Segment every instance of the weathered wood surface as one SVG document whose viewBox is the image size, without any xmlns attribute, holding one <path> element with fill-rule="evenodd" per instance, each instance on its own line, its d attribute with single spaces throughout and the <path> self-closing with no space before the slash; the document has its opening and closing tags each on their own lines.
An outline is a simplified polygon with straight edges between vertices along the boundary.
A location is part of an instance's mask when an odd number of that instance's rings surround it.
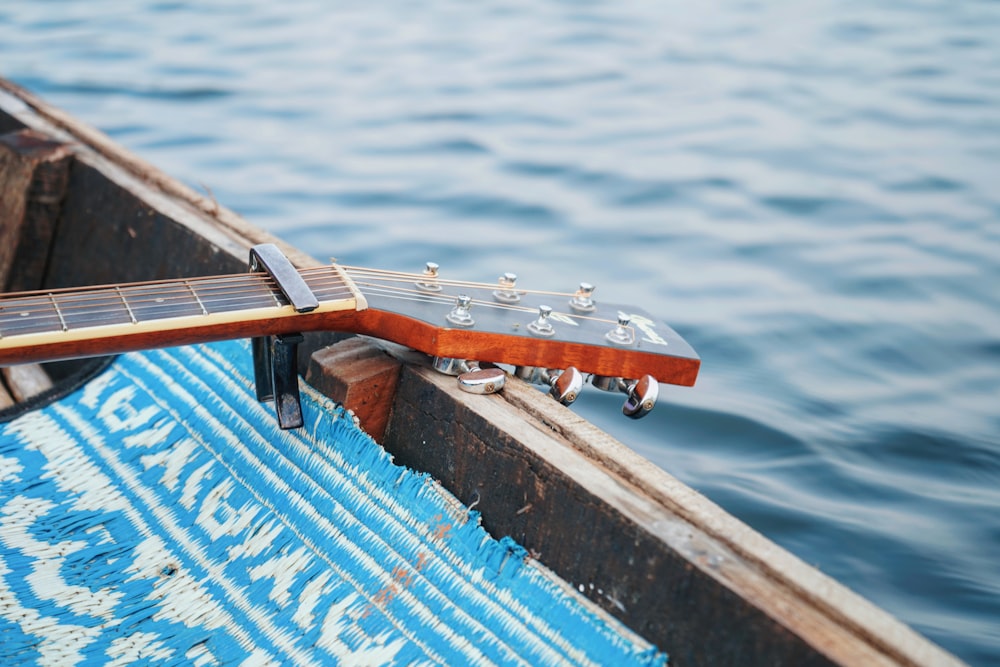
<svg viewBox="0 0 1000 667">
<path fill-rule="evenodd" d="M 512 535 L 568 581 L 671 653 L 673 664 L 864 664 L 947 665 L 959 662 L 881 610 L 806 565 L 577 416 L 519 381 L 512 381 L 501 396 L 475 396 L 459 392 L 452 379 L 415 364 L 405 364 L 389 415 L 385 444 L 402 462 L 437 476 L 455 495 L 482 513 L 483 522 L 494 535 Z M 315 266 L 318 262 L 245 223 L 233 214 L 114 145 L 105 137 L 0 79 L 0 131 L 27 125 L 59 140 L 77 143 L 53 257 L 65 272 L 47 279 L 64 284 L 136 280 L 242 270 L 251 244 L 276 241 L 298 267 Z M 347 387 L 371 377 L 367 372 L 346 372 L 337 380 Z"/>
<path fill-rule="evenodd" d="M 70 159 L 70 147 L 33 130 L 20 130 L 0 135 L 0 236 L 4 241 L 0 246 L 0 289 L 7 291 L 21 291 L 35 289 L 39 286 L 47 266 L 52 239 L 54 235 L 67 182 Z"/>
<path fill-rule="evenodd" d="M 2 369 L 3 380 L 11 396 L 19 403 L 46 391 L 53 387 L 53 382 L 41 365 L 35 364 L 26 364 L 7 367 Z"/>
<path fill-rule="evenodd" d="M 466 503 L 474 503 L 491 533 L 511 535 L 581 591 L 643 635 L 670 651 L 672 664 L 762 664 L 781 665 L 836 664 L 952 664 L 952 658 L 891 617 L 783 551 L 617 441 L 555 403 L 539 402 L 539 391 L 512 381 L 502 396 L 472 396 L 458 391 L 452 379 L 424 368 L 406 366 L 384 444 L 400 462 L 430 472 Z"/>
<path fill-rule="evenodd" d="M 3 384 L 0 384 L 0 410 L 3 410 L 12 406 L 15 404 L 15 399 L 9 392 Z"/>
</svg>

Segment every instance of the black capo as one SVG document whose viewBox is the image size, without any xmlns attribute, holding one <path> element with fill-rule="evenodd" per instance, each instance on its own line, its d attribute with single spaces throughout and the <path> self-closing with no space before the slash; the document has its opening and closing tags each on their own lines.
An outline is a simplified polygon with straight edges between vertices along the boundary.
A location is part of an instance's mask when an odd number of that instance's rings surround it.
<svg viewBox="0 0 1000 667">
<path fill-rule="evenodd" d="M 257 401 L 274 400 L 279 425 L 283 430 L 301 427 L 303 423 L 298 384 L 297 361 L 297 346 L 303 339 L 302 333 L 292 333 L 251 338 Z M 270 275 L 282 293 L 297 312 L 309 312 L 318 307 L 319 302 L 299 273 L 283 253 L 273 244 L 261 244 L 250 248 L 249 271 L 254 272 L 264 271 Z"/>
</svg>

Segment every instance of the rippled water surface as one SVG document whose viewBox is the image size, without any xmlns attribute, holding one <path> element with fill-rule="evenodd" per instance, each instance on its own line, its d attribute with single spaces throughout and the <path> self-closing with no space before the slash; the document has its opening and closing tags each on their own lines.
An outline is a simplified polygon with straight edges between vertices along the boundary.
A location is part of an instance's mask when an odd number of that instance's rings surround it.
<svg viewBox="0 0 1000 667">
<path fill-rule="evenodd" d="M 111 135 L 143 157 L 309 252 L 353 264 L 413 270 L 434 259 L 449 276 L 492 281 L 501 271 L 514 271 L 524 286 L 571 290 L 581 279 L 594 282 L 602 298 L 641 305 L 671 323 L 703 355 L 703 373 L 695 389 L 664 388 L 666 404 L 637 424 L 616 416 L 620 399 L 590 390 L 576 409 L 781 544 L 973 664 L 1000 664 L 1000 4 L 993 2 L 495 2 L 331 3 L 5 0 L 0 6 L 0 72 Z"/>
</svg>

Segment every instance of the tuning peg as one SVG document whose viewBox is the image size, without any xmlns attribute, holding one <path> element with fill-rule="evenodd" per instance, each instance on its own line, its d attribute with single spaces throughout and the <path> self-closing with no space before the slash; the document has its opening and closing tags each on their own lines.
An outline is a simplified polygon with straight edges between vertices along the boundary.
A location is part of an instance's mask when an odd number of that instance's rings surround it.
<svg viewBox="0 0 1000 667">
<path fill-rule="evenodd" d="M 471 299 L 468 295 L 458 295 L 456 300 L 456 304 L 450 312 L 446 316 L 447 321 L 457 326 L 466 327 L 472 327 L 475 323 L 475 319 L 470 315 Z"/>
<path fill-rule="evenodd" d="M 628 397 L 622 409 L 623 414 L 633 419 L 638 419 L 649 413 L 655 405 L 658 395 L 659 384 L 651 375 L 646 375 L 637 380 L 627 380 L 620 378 L 594 375 L 591 379 L 591 384 L 597 388 L 605 391 L 625 393 Z"/>
<path fill-rule="evenodd" d="M 440 292 L 442 288 L 438 281 L 438 277 L 439 265 L 433 262 L 427 262 L 423 274 L 423 279 L 414 283 L 419 290 L 426 292 Z"/>
<path fill-rule="evenodd" d="M 534 335 L 541 337 L 550 337 L 555 334 L 555 330 L 548 320 L 552 312 L 552 307 L 545 305 L 538 306 L 538 318 L 527 325 L 528 331 Z"/>
<path fill-rule="evenodd" d="M 564 371 L 525 366 L 517 366 L 514 374 L 521 379 L 534 384 L 550 386 L 549 394 L 560 403 L 568 406 L 576 400 L 584 384 L 584 376 L 574 367 L 569 367 Z"/>
<path fill-rule="evenodd" d="M 432 367 L 439 372 L 449 375 L 456 376 L 459 388 L 469 393 L 480 394 L 490 394 L 498 392 L 505 386 L 506 374 L 502 369 L 493 366 L 481 369 L 478 362 L 461 359 L 444 357 L 432 357 Z"/>
<path fill-rule="evenodd" d="M 444 357 L 435 357 L 432 358 L 432 367 L 439 372 L 448 375 L 456 376 L 469 371 L 476 365 L 475 362 L 469 362 L 464 359 Z"/>
<path fill-rule="evenodd" d="M 580 371 L 574 367 L 570 366 L 551 380 L 551 388 L 549 394 L 559 402 L 564 405 L 571 405 L 577 398 L 584 385 L 584 377 Z"/>
<path fill-rule="evenodd" d="M 570 299 L 569 304 L 572 309 L 577 312 L 586 313 L 593 312 L 596 306 L 592 298 L 593 293 L 595 289 L 594 285 L 585 282 L 581 282 L 579 288 L 573 297 Z"/>
<path fill-rule="evenodd" d="M 619 311 L 617 326 L 607 333 L 605 337 L 608 341 L 616 345 L 623 346 L 630 346 L 634 344 L 635 340 L 635 336 L 630 324 L 631 320 L 630 316 L 623 312 Z"/>
<path fill-rule="evenodd" d="M 483 369 L 478 367 L 460 374 L 457 379 L 460 390 L 475 394 L 492 394 L 498 392 L 505 386 L 506 374 L 501 368 L 487 368 Z"/>
<path fill-rule="evenodd" d="M 622 410 L 624 415 L 633 419 L 639 419 L 648 414 L 654 407 L 658 397 L 659 384 L 651 375 L 645 375 L 637 381 L 628 384 L 626 392 L 628 396 Z"/>
<path fill-rule="evenodd" d="M 521 296 L 515 289 L 517 275 L 513 273 L 507 272 L 498 278 L 498 289 L 493 291 L 493 295 L 496 300 L 505 303 L 516 303 L 520 301 Z"/>
</svg>

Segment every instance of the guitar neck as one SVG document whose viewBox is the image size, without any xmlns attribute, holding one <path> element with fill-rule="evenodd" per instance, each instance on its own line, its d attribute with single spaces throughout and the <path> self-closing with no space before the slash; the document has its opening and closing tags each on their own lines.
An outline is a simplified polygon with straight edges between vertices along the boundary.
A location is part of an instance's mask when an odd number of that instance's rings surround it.
<svg viewBox="0 0 1000 667">
<path fill-rule="evenodd" d="M 298 315 L 271 277 L 264 272 L 234 275 L 22 293 L 0 296 L 0 365 L 124 352 L 130 350 L 236 337 L 262 335 L 283 331 L 282 321 Z M 341 311 L 352 311 L 365 307 L 365 300 L 338 266 L 303 271 L 302 275 L 321 305 L 314 311 L 317 315 Z"/>
<path fill-rule="evenodd" d="M 448 280 L 430 276 L 334 265 L 298 271 L 315 300 L 296 311 L 270 273 L 257 273 L 0 295 L 0 365 L 122 353 L 128 351 L 220 340 L 321 330 L 372 335 L 435 356 L 543 368 L 574 368 L 595 375 L 637 378 L 649 374 L 661 382 L 692 386 L 701 362 L 692 348 L 674 330 L 638 308 L 607 303 L 577 300 L 581 295 L 516 289 L 502 278 L 499 285 Z"/>
</svg>

